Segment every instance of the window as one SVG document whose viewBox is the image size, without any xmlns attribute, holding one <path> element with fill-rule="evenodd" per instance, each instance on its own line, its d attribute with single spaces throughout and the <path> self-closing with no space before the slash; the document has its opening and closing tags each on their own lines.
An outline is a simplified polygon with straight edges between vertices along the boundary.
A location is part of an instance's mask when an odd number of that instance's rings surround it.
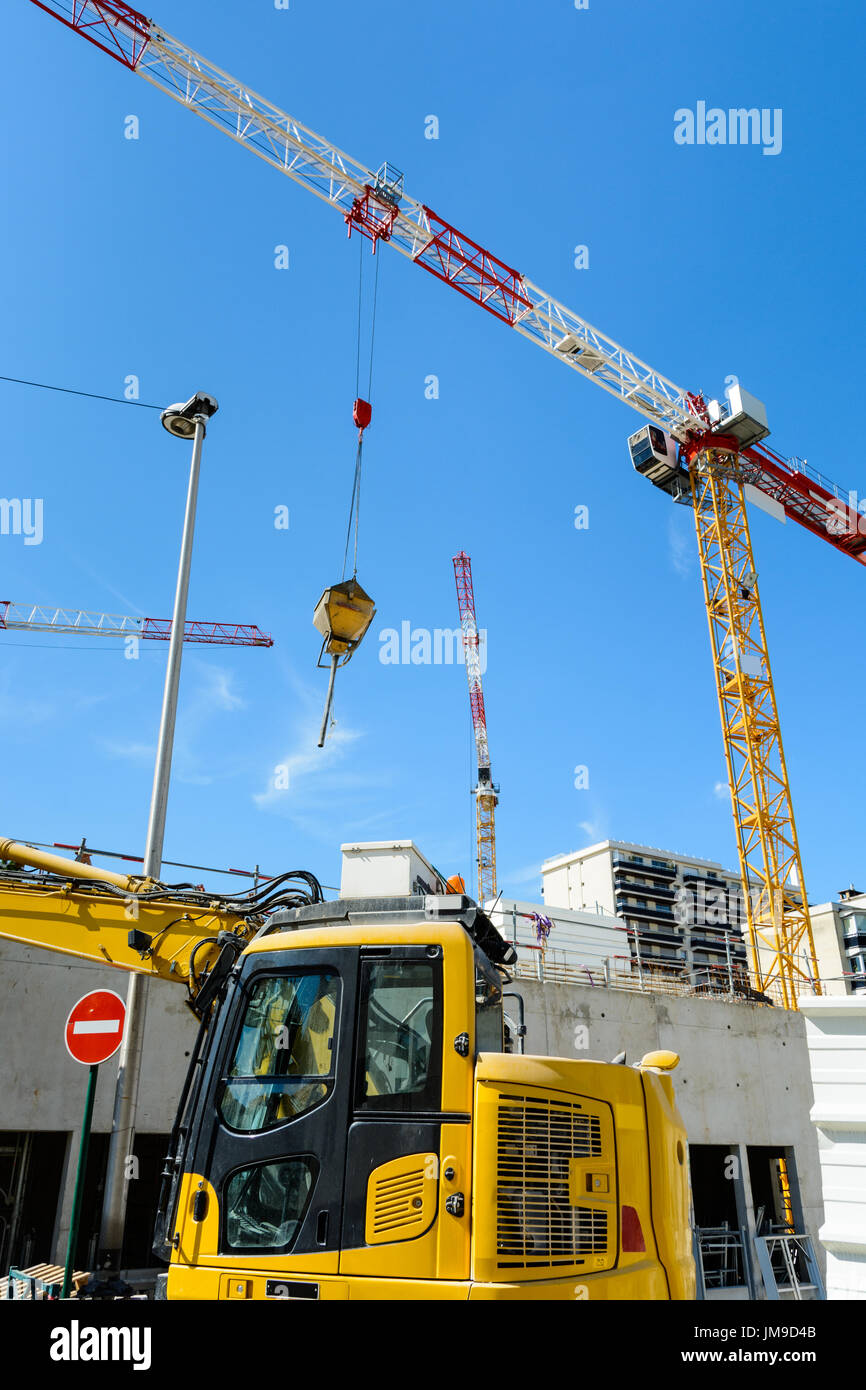
<svg viewBox="0 0 866 1390">
<path fill-rule="evenodd" d="M 333 1083 L 335 1029 L 339 996 L 339 978 L 333 973 L 300 973 L 257 980 L 252 991 L 233 1058 L 225 1079 L 220 1105 L 221 1115 L 227 1125 L 244 1132 L 259 1131 L 283 1124 L 326 1100 Z"/>
<path fill-rule="evenodd" d="M 361 961 L 359 1068 L 356 1087 L 356 1105 L 366 1109 L 395 1111 L 439 1109 L 441 1086 L 441 971 L 439 959 L 397 957 Z"/>
<path fill-rule="evenodd" d="M 503 1016 L 502 993 L 500 984 L 481 963 L 476 954 L 476 977 L 475 984 L 476 1006 L 476 1030 L 475 1049 L 477 1055 L 486 1052 L 503 1052 Z"/>
<path fill-rule="evenodd" d="M 312 1190 L 314 1175 L 312 1159 L 292 1158 L 245 1168 L 233 1174 L 225 1185 L 224 1200 L 226 1246 L 232 1250 L 285 1250 L 293 1243 L 307 1207 Z"/>
</svg>

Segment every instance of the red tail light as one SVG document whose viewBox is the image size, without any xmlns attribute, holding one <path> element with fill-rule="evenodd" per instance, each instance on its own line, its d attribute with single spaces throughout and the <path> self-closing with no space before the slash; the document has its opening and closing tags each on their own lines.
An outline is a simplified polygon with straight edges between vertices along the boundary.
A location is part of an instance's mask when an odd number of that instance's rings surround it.
<svg viewBox="0 0 866 1390">
<path fill-rule="evenodd" d="M 639 1217 L 637 1212 L 632 1206 L 623 1206 L 621 1210 L 621 1225 L 622 1247 L 623 1252 L 645 1252 L 646 1247 Z"/>
</svg>

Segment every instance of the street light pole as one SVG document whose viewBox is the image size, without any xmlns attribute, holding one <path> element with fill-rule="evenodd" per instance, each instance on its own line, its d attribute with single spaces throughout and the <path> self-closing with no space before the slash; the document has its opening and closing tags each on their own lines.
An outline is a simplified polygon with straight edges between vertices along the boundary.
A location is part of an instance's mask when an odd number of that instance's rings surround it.
<svg viewBox="0 0 866 1390">
<path fill-rule="evenodd" d="M 194 440 L 162 708 L 143 868 L 144 878 L 158 880 L 161 872 L 166 815 L 172 758 L 202 450 L 207 421 L 218 409 L 215 399 L 200 392 L 185 405 L 171 406 L 161 414 L 163 426 L 176 437 Z M 131 974 L 126 1001 L 126 1022 L 119 1060 L 99 1244 L 98 1264 L 104 1272 L 116 1272 L 120 1267 L 133 1146 L 149 981 L 144 975 Z"/>
</svg>

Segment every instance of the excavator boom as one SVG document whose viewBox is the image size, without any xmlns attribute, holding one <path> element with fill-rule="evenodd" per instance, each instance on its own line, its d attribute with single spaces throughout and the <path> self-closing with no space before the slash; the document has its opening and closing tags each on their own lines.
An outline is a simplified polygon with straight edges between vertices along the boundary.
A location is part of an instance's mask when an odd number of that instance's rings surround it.
<svg viewBox="0 0 866 1390">
<path fill-rule="evenodd" d="M 321 893 L 313 876 L 304 874 L 306 892 L 286 891 L 280 886 L 295 873 L 270 882 L 265 891 L 227 899 L 188 884 L 170 886 L 137 876 L 120 874 L 0 838 L 0 937 L 183 985 L 196 1013 L 202 1012 L 202 990 L 209 979 L 213 984 L 217 960 L 230 965 L 262 925 L 272 908 L 320 900 Z"/>
</svg>

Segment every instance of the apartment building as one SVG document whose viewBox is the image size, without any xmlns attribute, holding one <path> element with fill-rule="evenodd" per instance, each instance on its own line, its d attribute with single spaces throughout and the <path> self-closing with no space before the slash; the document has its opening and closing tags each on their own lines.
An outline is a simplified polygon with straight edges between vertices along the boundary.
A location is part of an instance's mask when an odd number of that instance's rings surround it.
<svg viewBox="0 0 866 1390">
<path fill-rule="evenodd" d="M 731 974 L 740 983 L 747 979 L 747 955 L 743 937 L 746 915 L 738 874 L 725 870 L 720 863 L 630 842 L 606 840 L 589 847 L 549 859 L 542 864 L 543 897 L 547 907 L 617 915 L 627 924 L 632 954 L 646 969 L 688 973 L 694 984 Z"/>
<path fill-rule="evenodd" d="M 810 907 L 816 954 L 823 991 L 828 994 L 866 994 L 866 895 L 852 886 L 841 892 L 838 900 Z"/>
</svg>

